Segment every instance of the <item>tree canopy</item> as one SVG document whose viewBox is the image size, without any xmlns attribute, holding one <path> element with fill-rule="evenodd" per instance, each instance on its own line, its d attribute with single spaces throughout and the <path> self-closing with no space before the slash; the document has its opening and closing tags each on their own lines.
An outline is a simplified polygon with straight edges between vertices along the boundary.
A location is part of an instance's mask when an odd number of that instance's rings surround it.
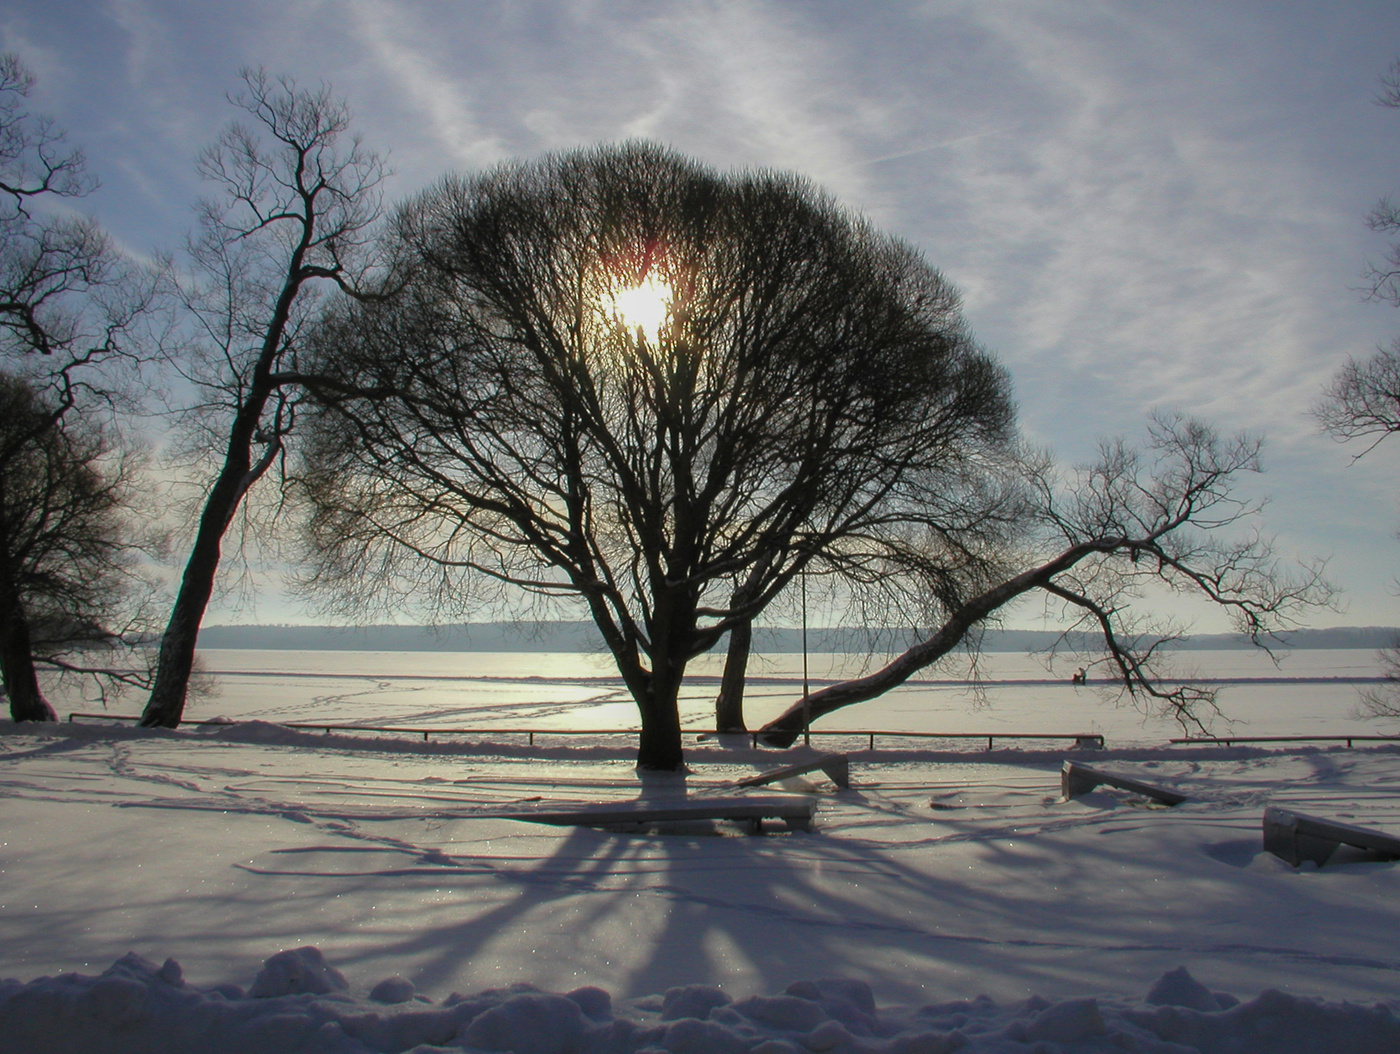
<svg viewBox="0 0 1400 1054">
<path fill-rule="evenodd" d="M 492 583 L 585 604 L 641 711 L 640 766 L 668 770 L 682 765 L 677 696 L 687 663 L 759 613 L 804 570 L 818 566 L 856 582 L 898 573 L 918 577 L 928 597 L 953 605 L 994 578 L 1008 534 L 1015 532 L 1023 495 L 1005 469 L 1015 453 L 1014 417 L 1007 374 L 971 338 L 954 288 L 907 245 L 879 232 L 798 177 L 770 172 L 720 173 L 651 143 L 629 143 L 505 165 L 476 177 L 451 177 L 398 210 L 385 254 L 395 262 L 394 294 L 372 303 L 345 301 L 322 326 L 305 369 L 320 406 L 302 478 L 315 511 L 308 526 L 316 583 L 360 599 L 391 584 L 465 607 L 492 596 Z"/>
<path fill-rule="evenodd" d="M 60 407 L 26 381 L 0 372 L 0 670 L 14 720 L 55 720 L 55 714 L 41 691 L 35 665 L 108 677 L 115 682 L 138 683 L 144 678 L 136 668 L 94 668 L 71 655 L 99 645 L 123 646 L 151 588 L 140 575 L 137 559 L 145 540 L 130 521 L 136 490 L 136 458 L 113 448 L 96 419 L 65 419 Z"/>
</svg>

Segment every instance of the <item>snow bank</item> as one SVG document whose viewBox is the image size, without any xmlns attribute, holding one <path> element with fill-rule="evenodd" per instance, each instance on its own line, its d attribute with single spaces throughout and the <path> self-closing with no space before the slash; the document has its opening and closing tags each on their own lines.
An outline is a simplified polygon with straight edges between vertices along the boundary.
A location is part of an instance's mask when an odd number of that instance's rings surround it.
<svg viewBox="0 0 1400 1054">
<path fill-rule="evenodd" d="M 67 974 L 30 981 L 0 980 L 0 1054 L 328 1054 L 488 1052 L 523 1054 L 805 1054 L 940 1054 L 959 1050 L 971 1054 L 1106 1054 L 1117 1051 L 1144 1054 L 1391 1054 L 1400 1049 L 1400 1022 L 1388 1007 L 1323 1002 L 1270 990 L 1247 1002 L 1204 988 L 1183 967 L 1163 975 L 1140 1002 L 1115 998 L 1031 999 L 1005 1006 L 985 998 L 916 1007 L 878 1008 L 869 987 L 859 980 L 827 979 L 795 982 L 782 994 L 733 1000 L 715 987 L 687 986 L 615 1005 L 609 993 L 591 986 L 560 994 L 517 985 L 432 1002 L 401 977 L 386 978 L 359 997 L 315 947 L 272 955 L 246 991 L 230 983 L 201 988 L 187 984 L 173 958 L 160 967 L 132 953 L 98 976 Z"/>
</svg>

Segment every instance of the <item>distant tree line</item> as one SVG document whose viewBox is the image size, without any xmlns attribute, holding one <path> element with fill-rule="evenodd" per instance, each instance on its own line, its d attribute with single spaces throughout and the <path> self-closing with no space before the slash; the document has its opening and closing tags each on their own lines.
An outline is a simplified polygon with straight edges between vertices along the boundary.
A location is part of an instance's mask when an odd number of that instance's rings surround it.
<svg viewBox="0 0 1400 1054">
<path fill-rule="evenodd" d="M 206 625 L 200 633 L 200 648 L 255 650 L 368 650 L 454 652 L 525 652 L 598 653 L 604 649 L 601 636 L 592 622 L 523 619 L 514 621 L 430 624 L 382 624 L 336 625 L 282 624 Z M 1292 650 L 1353 649 L 1375 650 L 1388 646 L 1400 631 L 1398 627 L 1338 627 L 1321 629 L 1299 628 L 1283 634 L 1283 645 Z M 1041 653 L 1059 643 L 1062 633 L 1052 630 L 987 629 L 978 641 L 981 652 Z M 868 627 L 820 627 L 807 630 L 807 650 L 813 654 L 862 653 L 873 648 Z M 762 625 L 754 627 L 753 651 L 758 654 L 797 654 L 803 651 L 804 631 L 792 626 Z M 1247 636 L 1228 633 L 1192 633 L 1172 643 L 1171 648 L 1186 651 L 1239 650 L 1253 647 Z M 1094 645 L 1094 634 L 1068 634 L 1068 644 L 1079 652 Z M 905 626 L 900 638 L 877 639 L 872 643 L 885 651 L 903 637 L 906 643 L 916 643 Z"/>
</svg>

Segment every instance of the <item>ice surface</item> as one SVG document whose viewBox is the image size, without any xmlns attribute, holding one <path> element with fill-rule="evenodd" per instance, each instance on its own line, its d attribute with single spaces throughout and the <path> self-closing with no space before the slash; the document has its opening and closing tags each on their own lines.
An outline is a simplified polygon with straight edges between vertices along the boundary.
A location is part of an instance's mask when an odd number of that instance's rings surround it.
<svg viewBox="0 0 1400 1054">
<path fill-rule="evenodd" d="M 636 726 L 636 707 L 605 657 L 580 654 L 331 652 L 210 650 L 201 653 L 219 693 L 191 702 L 189 718 L 408 725 L 416 727 L 573 728 L 597 730 Z M 1116 704 L 1106 685 L 1093 681 L 1076 689 L 1069 680 L 1078 660 L 1047 669 L 1041 656 L 989 652 L 979 666 L 984 689 L 977 693 L 958 681 L 970 675 L 966 659 L 955 656 L 887 695 L 819 720 L 816 729 L 905 729 L 913 731 L 1088 732 L 1107 734 L 1115 743 L 1157 742 L 1182 732 L 1174 722 Z M 1364 650 L 1301 650 L 1284 656 L 1279 667 L 1257 649 L 1181 652 L 1174 661 L 1178 673 L 1222 680 L 1225 717 L 1213 723 L 1216 731 L 1241 735 L 1296 734 L 1362 734 L 1394 731 L 1393 726 L 1356 716 L 1356 678 L 1378 676 L 1375 654 Z M 754 655 L 750 666 L 745 708 L 751 723 L 762 723 L 801 697 L 801 655 Z M 710 728 L 723 655 L 705 655 L 691 663 L 681 702 L 686 727 Z M 814 685 L 869 669 L 871 660 L 865 655 L 811 655 L 810 674 Z M 91 710 L 91 705 L 59 701 L 59 710 Z"/>
</svg>

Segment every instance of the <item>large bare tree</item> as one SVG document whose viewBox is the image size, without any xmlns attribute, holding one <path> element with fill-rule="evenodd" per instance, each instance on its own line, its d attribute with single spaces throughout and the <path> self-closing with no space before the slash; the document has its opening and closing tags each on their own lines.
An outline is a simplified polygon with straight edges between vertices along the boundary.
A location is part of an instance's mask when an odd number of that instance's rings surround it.
<svg viewBox="0 0 1400 1054">
<path fill-rule="evenodd" d="M 155 681 L 141 720 L 143 725 L 174 727 L 181 719 L 193 666 L 199 629 L 216 584 L 224 540 L 251 487 L 281 460 L 298 412 L 297 357 L 308 317 L 314 312 L 319 286 L 351 289 L 364 273 L 366 244 L 380 208 L 381 161 L 349 133 L 349 109 L 325 87 L 312 90 L 247 69 L 242 92 L 230 99 L 253 119 L 251 124 L 232 124 L 200 158 L 200 173 L 217 187 L 217 196 L 202 204 L 199 232 L 188 250 L 195 277 L 178 285 L 191 330 L 181 351 L 189 379 L 204 396 L 200 419 L 213 460 L 212 475 L 173 607 L 161 641 Z"/>
<path fill-rule="evenodd" d="M 638 766 L 668 771 L 683 765 L 678 696 L 688 662 L 745 626 L 807 568 L 872 580 L 894 571 L 919 577 L 929 593 L 952 603 L 985 587 L 1018 520 L 1019 494 L 1004 470 L 1015 448 L 1008 378 L 968 334 L 955 290 L 910 247 L 877 231 L 798 178 L 768 172 L 721 174 L 658 146 L 635 143 L 574 152 L 445 181 L 398 212 L 389 249 L 404 288 L 381 304 L 344 303 L 318 334 L 314 389 L 322 405 L 304 475 L 320 584 L 359 597 L 398 581 L 407 595 L 434 583 L 448 601 L 480 598 L 494 584 L 582 604 L 595 622 L 642 715 Z"/>
</svg>

